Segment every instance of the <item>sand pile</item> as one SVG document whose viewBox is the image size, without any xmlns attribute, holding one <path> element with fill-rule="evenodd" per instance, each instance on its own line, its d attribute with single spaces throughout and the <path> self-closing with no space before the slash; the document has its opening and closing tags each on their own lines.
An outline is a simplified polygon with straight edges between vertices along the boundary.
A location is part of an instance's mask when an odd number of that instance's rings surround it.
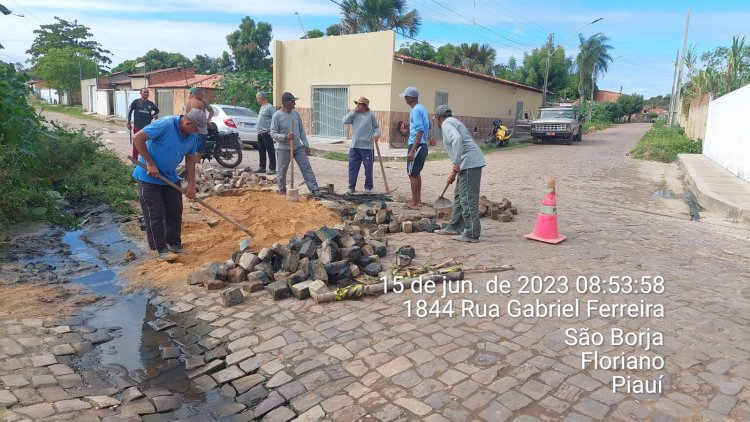
<svg viewBox="0 0 750 422">
<path fill-rule="evenodd" d="M 224 196 L 206 198 L 207 202 L 249 229 L 254 234 L 251 249 L 258 251 L 264 247 L 269 247 L 275 242 L 286 243 L 293 234 L 303 235 L 307 230 L 316 230 L 325 225 L 333 226 L 341 222 L 340 216 L 316 202 L 303 199 L 295 203 L 276 193 L 250 190 L 232 192 Z M 246 237 L 246 234 L 206 209 L 195 210 L 186 203 L 183 219 L 182 241 L 190 254 L 181 255 L 176 263 L 158 262 L 154 259 L 148 259 L 125 271 L 121 275 L 128 280 L 128 288 L 181 287 L 185 285 L 187 274 L 194 269 L 208 262 L 223 262 L 231 258 L 233 252 L 238 249 L 239 242 Z M 207 220 L 219 220 L 218 225 L 211 227 L 207 224 Z"/>
</svg>

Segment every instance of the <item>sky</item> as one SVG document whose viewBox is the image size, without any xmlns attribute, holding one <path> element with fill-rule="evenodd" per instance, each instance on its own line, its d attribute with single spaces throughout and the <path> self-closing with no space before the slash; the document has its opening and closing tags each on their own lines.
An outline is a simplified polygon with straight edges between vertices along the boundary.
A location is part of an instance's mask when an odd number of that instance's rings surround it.
<svg viewBox="0 0 750 422">
<path fill-rule="evenodd" d="M 421 30 L 415 38 L 436 47 L 448 43 L 487 43 L 497 50 L 497 63 L 505 64 L 512 55 L 521 63 L 524 53 L 545 45 L 548 34 L 553 32 L 556 43 L 561 43 L 570 58 L 578 53 L 578 33 L 586 36 L 601 33 L 608 37 L 613 61 L 597 82 L 599 89 L 642 95 L 646 98 L 671 93 L 677 53 L 681 48 L 687 13 L 691 12 L 687 44 L 700 52 L 731 45 L 733 35 L 743 36 L 750 32 L 750 6 L 746 0 L 655 1 L 513 0 L 407 0 L 407 8 L 419 10 L 422 20 Z M 215 57 L 228 50 L 226 35 L 237 29 L 244 16 L 272 24 L 274 39 L 287 40 L 302 38 L 305 30 L 319 29 L 324 32 L 327 27 L 340 21 L 340 7 L 330 0 L 0 0 L 14 15 L 0 16 L 0 41 L 6 49 L 0 49 L 0 61 L 24 63 L 28 58 L 26 52 L 35 38 L 33 31 L 43 24 L 55 23 L 54 16 L 77 22 L 90 28 L 95 40 L 112 53 L 112 65 L 141 56 L 151 48 L 182 53 L 191 59 L 200 53 Z M 395 49 L 416 41 L 398 36 Z"/>
</svg>

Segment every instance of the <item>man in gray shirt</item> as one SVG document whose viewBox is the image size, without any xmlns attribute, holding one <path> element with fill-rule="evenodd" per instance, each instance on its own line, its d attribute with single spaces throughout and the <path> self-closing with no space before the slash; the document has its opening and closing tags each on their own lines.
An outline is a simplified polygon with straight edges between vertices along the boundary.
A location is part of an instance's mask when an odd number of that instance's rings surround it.
<svg viewBox="0 0 750 422">
<path fill-rule="evenodd" d="M 266 162 L 267 155 L 269 165 L 267 174 L 271 175 L 275 174 L 276 166 L 276 159 L 273 141 L 270 134 L 271 119 L 276 110 L 268 101 L 266 94 L 262 91 L 256 92 L 256 100 L 260 106 L 258 114 L 258 121 L 257 125 L 258 135 L 259 167 L 256 173 L 266 173 Z"/>
<path fill-rule="evenodd" d="M 271 136 L 276 143 L 275 149 L 278 168 L 278 177 L 277 182 L 279 193 L 286 194 L 286 175 L 292 155 L 297 163 L 306 184 L 313 196 L 320 196 L 320 191 L 308 157 L 311 153 L 299 113 L 294 110 L 297 98 L 285 91 L 282 95 L 282 108 L 272 115 L 270 130 Z M 290 147 L 291 142 L 294 146 L 293 151 Z"/>
<path fill-rule="evenodd" d="M 448 184 L 452 184 L 457 177 L 457 183 L 455 189 L 451 219 L 447 227 L 434 232 L 443 235 L 453 235 L 454 240 L 473 243 L 478 242 L 481 230 L 478 205 L 482 169 L 486 164 L 481 150 L 464 124 L 452 116 L 452 110 L 447 104 L 436 107 L 434 119 L 438 127 L 442 129 L 445 148 L 453 165 L 452 173 L 448 178 Z"/>
<path fill-rule="evenodd" d="M 365 178 L 364 187 L 366 193 L 370 193 L 373 188 L 373 154 L 374 142 L 377 142 L 380 136 L 380 129 L 374 114 L 369 110 L 369 100 L 364 97 L 360 97 L 355 103 L 357 107 L 343 118 L 343 124 L 353 124 L 352 142 L 349 154 L 349 176 L 348 193 L 352 195 L 355 191 L 359 170 L 362 164 L 364 164 L 365 172 Z"/>
</svg>

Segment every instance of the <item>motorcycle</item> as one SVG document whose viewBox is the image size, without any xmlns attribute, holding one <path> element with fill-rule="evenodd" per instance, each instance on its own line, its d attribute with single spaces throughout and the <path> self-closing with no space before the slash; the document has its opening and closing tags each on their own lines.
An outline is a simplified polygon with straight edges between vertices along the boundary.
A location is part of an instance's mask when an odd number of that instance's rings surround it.
<svg viewBox="0 0 750 422">
<path fill-rule="evenodd" d="M 486 145 L 487 144 L 497 147 L 501 147 L 509 145 L 510 140 L 513 134 L 513 129 L 510 129 L 503 125 L 501 119 L 493 120 L 493 127 L 492 131 L 488 134 L 484 141 Z"/>
<path fill-rule="evenodd" d="M 235 168 L 242 162 L 242 148 L 238 133 L 227 131 L 219 131 L 215 123 L 209 122 L 207 127 L 208 131 L 205 143 L 205 149 L 203 153 L 201 162 L 215 158 L 220 165 L 227 168 Z"/>
</svg>

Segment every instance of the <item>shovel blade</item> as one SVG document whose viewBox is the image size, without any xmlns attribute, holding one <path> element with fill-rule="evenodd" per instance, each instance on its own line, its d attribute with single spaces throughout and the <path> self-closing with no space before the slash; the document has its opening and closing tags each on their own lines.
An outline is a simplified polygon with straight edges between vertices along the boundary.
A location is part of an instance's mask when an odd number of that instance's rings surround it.
<svg viewBox="0 0 750 422">
<path fill-rule="evenodd" d="M 452 207 L 452 203 L 449 199 L 442 197 L 437 198 L 434 203 L 434 208 L 448 208 Z"/>
</svg>

